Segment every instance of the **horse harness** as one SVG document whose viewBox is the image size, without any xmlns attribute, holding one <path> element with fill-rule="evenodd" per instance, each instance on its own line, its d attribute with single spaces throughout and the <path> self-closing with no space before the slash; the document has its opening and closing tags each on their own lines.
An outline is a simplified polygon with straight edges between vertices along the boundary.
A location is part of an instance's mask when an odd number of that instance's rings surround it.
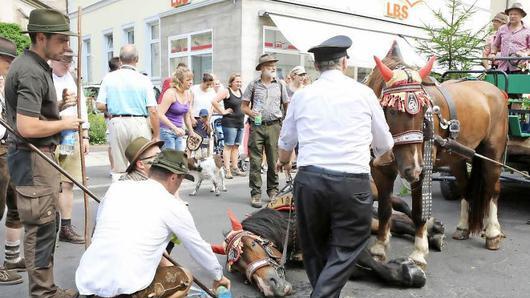
<svg viewBox="0 0 530 298">
<path fill-rule="evenodd" d="M 259 269 L 266 266 L 271 266 L 276 270 L 281 278 L 285 278 L 285 269 L 280 263 L 282 257 L 275 254 L 273 249 L 275 245 L 270 241 L 245 230 L 240 230 L 228 236 L 225 240 L 226 245 L 225 250 L 227 257 L 227 269 L 231 272 L 231 266 L 239 260 L 243 251 L 243 243 L 242 241 L 243 237 L 248 237 L 252 239 L 254 244 L 258 245 L 267 253 L 267 257 L 250 263 L 246 269 L 245 274 L 248 281 L 252 283 L 252 275 Z"/>
</svg>

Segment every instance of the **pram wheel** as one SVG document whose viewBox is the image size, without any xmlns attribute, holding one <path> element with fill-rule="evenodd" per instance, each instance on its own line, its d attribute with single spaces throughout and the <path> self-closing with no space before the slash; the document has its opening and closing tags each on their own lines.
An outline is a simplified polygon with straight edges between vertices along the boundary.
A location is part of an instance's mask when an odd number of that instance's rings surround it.
<svg viewBox="0 0 530 298">
<path fill-rule="evenodd" d="M 241 171 L 246 172 L 249 170 L 249 161 L 248 161 L 244 159 L 240 159 L 238 162 L 238 167 L 239 167 Z"/>
</svg>

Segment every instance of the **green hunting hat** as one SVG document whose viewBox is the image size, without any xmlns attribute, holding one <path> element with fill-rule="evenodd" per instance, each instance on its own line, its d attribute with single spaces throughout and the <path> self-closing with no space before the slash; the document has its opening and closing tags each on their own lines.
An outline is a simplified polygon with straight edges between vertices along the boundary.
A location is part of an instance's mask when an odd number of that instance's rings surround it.
<svg viewBox="0 0 530 298">
<path fill-rule="evenodd" d="M 23 31 L 22 33 L 30 33 L 34 32 L 49 33 L 76 36 L 77 34 L 70 31 L 70 22 L 69 18 L 58 11 L 53 9 L 35 9 L 31 11 L 29 18 L 29 22 L 27 26 L 27 31 Z"/>
<path fill-rule="evenodd" d="M 126 147 L 125 154 L 126 157 L 129 162 L 129 165 L 125 172 L 130 172 L 134 169 L 136 162 L 145 151 L 154 146 L 160 147 L 165 143 L 162 141 L 150 141 L 143 137 L 139 137 L 135 139 Z"/>
<path fill-rule="evenodd" d="M 8 56 L 12 58 L 16 58 L 17 54 L 16 50 L 16 46 L 14 42 L 10 40 L 3 37 L 0 37 L 0 55 Z"/>
<path fill-rule="evenodd" d="M 153 162 L 152 167 L 159 167 L 167 170 L 173 173 L 178 174 L 183 174 L 185 178 L 191 181 L 194 181 L 194 177 L 189 173 L 188 166 L 188 162 L 186 153 L 182 151 L 178 151 L 171 149 L 163 149 Z"/>
</svg>

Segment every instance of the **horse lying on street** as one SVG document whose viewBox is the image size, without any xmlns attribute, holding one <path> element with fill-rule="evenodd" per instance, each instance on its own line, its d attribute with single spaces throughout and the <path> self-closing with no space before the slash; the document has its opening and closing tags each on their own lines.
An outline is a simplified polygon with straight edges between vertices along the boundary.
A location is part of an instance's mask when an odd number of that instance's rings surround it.
<svg viewBox="0 0 530 298">
<path fill-rule="evenodd" d="M 493 250 L 498 250 L 503 236 L 497 214 L 497 203 L 500 191 L 500 166 L 476 157 L 473 150 L 493 160 L 501 162 L 507 142 L 508 124 L 507 95 L 490 83 L 476 80 L 453 80 L 439 84 L 428 77 L 434 62 L 434 57 L 430 59 L 427 65 L 418 70 L 409 67 L 403 60 L 398 46 L 396 42 L 382 61 L 375 57 L 376 65 L 366 83 L 380 99 L 390 131 L 394 139 L 394 162 L 380 166 L 372 166 L 371 172 L 379 194 L 379 229 L 376 242 L 370 252 L 381 261 L 385 259 L 390 239 L 391 197 L 395 179 L 398 173 L 411 184 L 412 194 L 412 216 L 415 226 L 415 247 L 410 257 L 418 264 L 427 265 L 425 258 L 429 251 L 427 236 L 426 215 L 430 209 L 430 176 L 433 168 L 448 167 L 455 178 L 459 196 L 461 200 L 460 219 L 452 238 L 459 240 L 469 239 L 470 234 L 478 234 L 485 230 L 486 248 Z M 467 149 L 467 155 L 455 154 L 456 150 L 444 150 L 444 144 L 452 143 Z M 467 161 L 471 164 L 471 172 L 468 173 Z"/>
<path fill-rule="evenodd" d="M 229 210 L 229 217 L 233 228 L 226 236 L 223 245 L 212 245 L 213 251 L 219 254 L 227 255 L 227 269 L 231 271 L 235 270 L 245 275 L 246 279 L 257 287 L 264 296 L 269 297 L 289 295 L 293 293 L 292 285 L 286 280 L 282 257 L 289 219 L 289 212 L 268 208 L 264 208 L 247 217 L 241 224 Z M 410 259 L 406 258 L 400 258 L 392 260 L 387 263 L 382 263 L 374 260 L 366 247 L 358 257 L 355 275 L 364 274 L 373 274 L 389 285 L 404 287 L 414 287 L 419 288 L 425 286 L 426 276 L 423 270 Z M 296 235 L 295 215 L 293 210 L 287 241 L 286 261 L 292 262 L 301 261 L 300 250 L 297 246 Z"/>
</svg>

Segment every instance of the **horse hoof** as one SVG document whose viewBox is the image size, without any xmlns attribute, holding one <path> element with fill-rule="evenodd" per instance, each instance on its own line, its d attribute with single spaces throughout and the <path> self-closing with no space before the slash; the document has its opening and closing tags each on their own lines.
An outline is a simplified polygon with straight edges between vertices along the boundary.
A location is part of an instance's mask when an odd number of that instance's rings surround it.
<svg viewBox="0 0 530 298">
<path fill-rule="evenodd" d="M 468 229 L 463 229 L 457 228 L 457 230 L 453 233 L 452 238 L 456 240 L 464 240 L 469 239 L 469 235 L 470 233 Z"/>
<path fill-rule="evenodd" d="M 422 288 L 426 283 L 426 275 L 424 271 L 421 267 L 415 264 L 411 259 L 401 264 L 402 274 L 402 286 L 409 287 L 418 288 Z"/>
<path fill-rule="evenodd" d="M 502 240 L 502 235 L 498 235 L 497 237 L 490 238 L 486 238 L 486 248 L 490 250 L 496 250 L 500 249 L 500 245 Z"/>
<path fill-rule="evenodd" d="M 442 251 L 445 246 L 445 234 L 435 234 L 429 238 L 429 246 L 438 251 Z"/>
<path fill-rule="evenodd" d="M 432 225 L 432 230 L 434 234 L 444 234 L 445 232 L 445 227 L 443 223 L 440 220 L 434 219 L 433 226 Z"/>
</svg>

